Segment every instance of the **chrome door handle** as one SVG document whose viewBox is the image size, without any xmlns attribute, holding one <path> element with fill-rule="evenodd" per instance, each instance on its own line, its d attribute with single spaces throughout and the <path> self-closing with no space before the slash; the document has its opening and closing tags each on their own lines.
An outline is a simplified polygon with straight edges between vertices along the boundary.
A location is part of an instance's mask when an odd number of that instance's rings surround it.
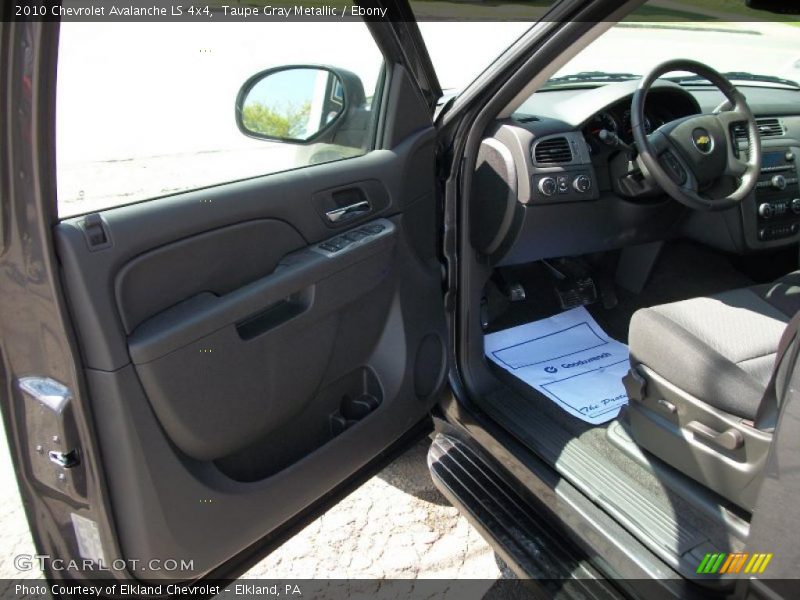
<svg viewBox="0 0 800 600">
<path fill-rule="evenodd" d="M 368 213 L 371 209 L 370 201 L 365 200 L 343 207 L 342 207 L 325 212 L 326 216 L 331 223 L 337 223 Z"/>
</svg>

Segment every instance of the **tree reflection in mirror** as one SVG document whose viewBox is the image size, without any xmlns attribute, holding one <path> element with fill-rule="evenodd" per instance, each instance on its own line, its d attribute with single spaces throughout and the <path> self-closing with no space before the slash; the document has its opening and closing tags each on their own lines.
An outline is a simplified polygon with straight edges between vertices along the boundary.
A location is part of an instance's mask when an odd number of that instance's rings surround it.
<svg viewBox="0 0 800 600">
<path fill-rule="evenodd" d="M 344 112 L 344 96 L 342 83 L 336 74 L 326 69 L 314 67 L 289 67 L 284 69 L 267 73 L 248 89 L 241 106 L 241 123 L 247 131 L 259 137 L 291 141 L 307 141 L 312 139 L 333 123 Z"/>
</svg>

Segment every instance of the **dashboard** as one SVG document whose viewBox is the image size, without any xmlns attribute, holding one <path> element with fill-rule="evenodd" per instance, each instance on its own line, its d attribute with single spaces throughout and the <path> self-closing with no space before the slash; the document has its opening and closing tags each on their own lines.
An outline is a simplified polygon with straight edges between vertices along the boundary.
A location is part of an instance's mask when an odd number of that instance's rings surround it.
<svg viewBox="0 0 800 600">
<path fill-rule="evenodd" d="M 763 166 L 757 190 L 736 208 L 718 212 L 692 211 L 657 190 L 647 194 L 629 194 L 627 185 L 636 185 L 628 153 L 600 133 L 604 130 L 615 133 L 624 144 L 633 144 L 629 107 L 639 81 L 633 80 L 591 87 L 542 90 L 528 98 L 510 118 L 498 120 L 487 132 L 480 148 L 473 181 L 473 244 L 495 264 L 509 264 L 602 251 L 685 236 L 729 252 L 742 253 L 798 243 L 800 239 L 800 91 L 770 87 L 739 86 L 758 120 L 764 156 L 781 164 Z M 667 80 L 658 80 L 652 87 L 644 107 L 650 132 L 670 121 L 695 114 L 710 113 L 725 100 L 720 91 L 710 87 L 684 87 Z M 746 152 L 745 138 L 740 139 L 739 152 Z"/>
</svg>

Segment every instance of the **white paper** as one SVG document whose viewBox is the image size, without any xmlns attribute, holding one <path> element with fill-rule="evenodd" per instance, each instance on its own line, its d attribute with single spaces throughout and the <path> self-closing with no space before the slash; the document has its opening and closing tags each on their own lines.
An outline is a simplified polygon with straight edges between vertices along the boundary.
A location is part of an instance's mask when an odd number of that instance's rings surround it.
<svg viewBox="0 0 800 600">
<path fill-rule="evenodd" d="M 546 396 L 568 413 L 588 423 L 600 424 L 615 418 L 628 400 L 621 380 L 629 368 L 629 352 L 627 346 L 607 336 L 585 308 L 579 307 L 549 318 L 522 325 L 485 336 L 485 355 L 499 366 Z"/>
</svg>

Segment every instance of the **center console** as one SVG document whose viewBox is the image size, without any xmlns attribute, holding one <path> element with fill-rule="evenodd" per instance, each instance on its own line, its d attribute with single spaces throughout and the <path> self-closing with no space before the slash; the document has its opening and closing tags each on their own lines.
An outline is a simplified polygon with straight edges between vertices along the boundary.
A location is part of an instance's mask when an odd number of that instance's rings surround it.
<svg viewBox="0 0 800 600">
<path fill-rule="evenodd" d="M 793 148 L 765 147 L 762 157 L 762 166 L 755 192 L 755 206 L 756 236 L 759 242 L 769 242 L 794 237 L 800 232 L 800 185 L 798 177 L 797 154 Z"/>
</svg>

